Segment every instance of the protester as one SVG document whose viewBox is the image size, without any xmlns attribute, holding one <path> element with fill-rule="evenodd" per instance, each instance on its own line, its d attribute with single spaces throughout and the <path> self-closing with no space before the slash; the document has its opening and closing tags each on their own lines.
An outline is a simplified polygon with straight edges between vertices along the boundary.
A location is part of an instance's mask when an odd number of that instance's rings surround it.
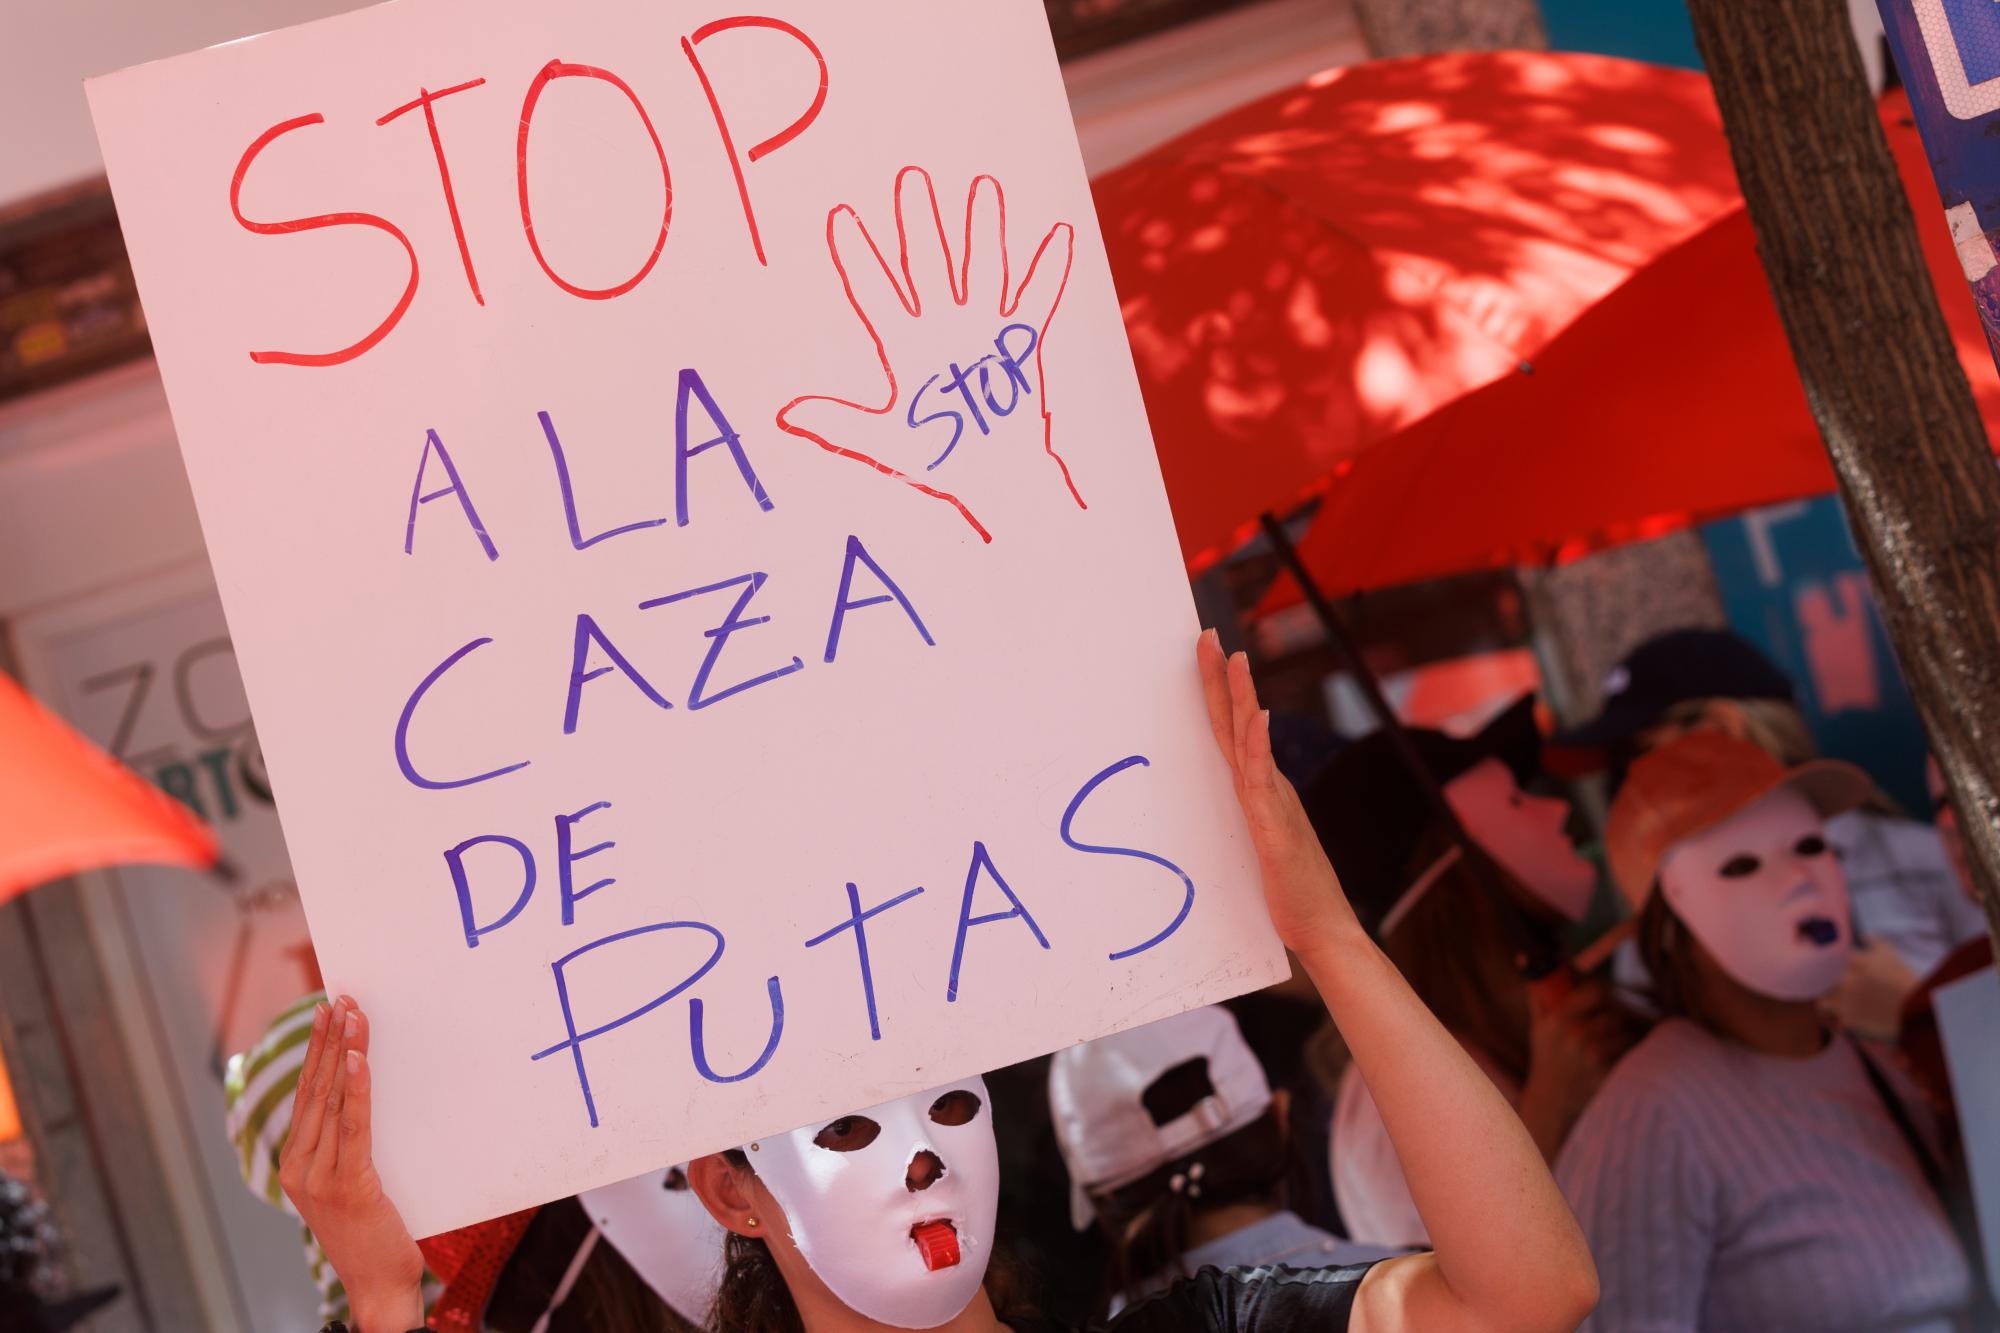
<svg viewBox="0 0 2000 1333">
<path fill-rule="evenodd" d="M 1531 987 L 1522 974 L 1523 952 L 1554 960 L 1563 930 L 1583 917 L 1596 885 L 1596 870 L 1576 853 L 1566 835 L 1568 803 L 1522 792 L 1535 773 L 1539 747 L 1530 697 L 1467 740 L 1420 728 L 1405 732 L 1473 846 L 1465 849 L 1389 736 L 1379 731 L 1345 750 L 1305 795 L 1305 806 L 1356 910 L 1416 992 L 1519 1113 L 1545 1157 L 1552 1161 L 1571 1125 L 1616 1059 L 1636 1037 L 1636 1025 L 1597 979 L 1582 979 L 1565 993 Z M 1350 1064 L 1341 1075 L 1330 1139 L 1333 1188 L 1341 1223 L 1356 1241 L 1405 1248 L 1430 1243 L 1387 1128 L 1359 1068 Z"/>
<path fill-rule="evenodd" d="M 1635 762 L 1610 814 L 1607 849 L 1617 885 L 1639 917 L 1639 941 L 1664 1019 L 1615 1069 L 1574 1129 L 1556 1169 L 1603 1269 L 1604 1301 L 1588 1327 L 1612 1333 L 1825 1333 L 1886 1329 L 1947 1333 L 1967 1311 L 1971 1295 L 1966 1257 L 1930 1180 L 1933 1162 L 1920 1117 L 1884 1062 L 1823 1021 L 1818 1001 L 1840 979 L 1853 939 L 1844 875 L 1825 834 L 1825 821 L 1868 800 L 1870 782 L 1852 766 L 1824 761 L 1788 768 L 1754 744 L 1708 729 L 1673 740 Z"/>
<path fill-rule="evenodd" d="M 1570 1329 L 1592 1308 L 1596 1285 L 1590 1257 L 1537 1149 L 1503 1098 L 1418 1000 L 1357 922 L 1291 788 L 1276 772 L 1245 659 L 1225 663 L 1212 632 L 1201 639 L 1200 666 L 1216 738 L 1232 768 L 1275 928 L 1317 985 L 1405 1152 L 1408 1180 L 1437 1251 L 1341 1269 L 1210 1269 L 1128 1309 L 1110 1325 L 1120 1333 L 1165 1329 L 1472 1330 L 1507 1333 Z M 689 1176 L 713 1215 L 730 1231 L 729 1263 L 711 1326 L 729 1333 L 941 1327 L 960 1333 L 991 1333 L 1006 1327 L 985 1288 L 999 1175 L 990 1109 L 976 1078 L 695 1161 Z M 359 1333 L 397 1333 L 421 1323 L 420 1257 L 372 1166 L 368 1023 L 344 997 L 317 1018 L 281 1178 L 346 1283 Z M 1024 1314 L 1011 1327 L 1041 1331 L 1055 1326 Z"/>
<path fill-rule="evenodd" d="M 328 998 L 323 990 L 310 993 L 282 1011 L 252 1048 L 229 1059 L 224 1077 L 225 1127 L 246 1186 L 262 1201 L 297 1216 L 279 1186 L 278 1171 L 313 1017 Z M 345 1319 L 348 1313 L 345 1295 L 312 1233 L 300 1224 L 305 1266 L 319 1299 L 319 1315 L 325 1321 Z M 429 1278 L 428 1299 L 436 1296 L 436 1282 Z"/>
<path fill-rule="evenodd" d="M 1335 1267 L 1385 1258 L 1387 1249 L 1352 1244 L 1308 1224 L 1289 1208 L 1285 1195 L 1291 1154 L 1285 1093 L 1275 1092 L 1229 1011 L 1215 1005 L 1066 1049 L 1055 1056 L 1049 1072 L 1049 1102 L 1072 1185 L 1072 1221 L 1079 1231 L 1097 1222 L 1113 1247 L 1105 1305 L 1111 1314 L 1202 1269 L 1282 1265 L 1293 1268 Z"/>
<path fill-rule="evenodd" d="M 1708 727 L 1756 744 L 1788 767 L 1815 758 L 1818 748 L 1795 703 L 1793 683 L 1746 640 L 1724 630 L 1688 629 L 1660 635 L 1637 648 L 1610 674 L 1603 710 L 1594 721 L 1552 739 L 1551 746 L 1573 770 L 1603 763 L 1615 783 L 1633 759 L 1676 735 Z M 1857 972 L 1850 987 L 1859 999 L 1842 1007 L 1855 1026 L 1876 1036 L 1893 1036 L 1896 999 L 1961 943 L 1983 932 L 1985 923 L 1960 892 L 1936 830 L 1902 815 L 1890 799 L 1872 786 L 1863 804 L 1827 821 L 1826 835 L 1840 857 L 1849 888 L 1857 935 L 1851 966 Z"/>
</svg>

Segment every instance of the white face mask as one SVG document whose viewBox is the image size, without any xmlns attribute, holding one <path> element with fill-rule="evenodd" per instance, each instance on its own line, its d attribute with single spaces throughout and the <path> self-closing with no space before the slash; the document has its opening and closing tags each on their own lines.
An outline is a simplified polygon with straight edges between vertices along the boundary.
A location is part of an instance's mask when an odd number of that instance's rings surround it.
<svg viewBox="0 0 2000 1333">
<path fill-rule="evenodd" d="M 1847 886 L 1840 864 L 1824 836 L 1821 818 L 1804 795 L 1785 787 L 1729 819 L 1671 845 L 1661 862 L 1660 885 L 1669 905 L 1729 976 L 1755 993 L 1785 1001 L 1806 1001 L 1826 995 L 1842 977 L 1852 945 Z"/>
<path fill-rule="evenodd" d="M 1447 801 L 1468 836 L 1542 902 L 1569 922 L 1583 919 L 1596 887 L 1596 868 L 1577 854 L 1564 829 L 1571 810 L 1566 801 L 1523 794 L 1505 762 L 1489 757 L 1446 784 L 1443 789 Z"/>
<path fill-rule="evenodd" d="M 946 1323 L 966 1308 L 979 1290 L 991 1254 L 1000 1182 L 992 1115 L 984 1081 L 978 1077 L 752 1144 L 749 1161 L 780 1207 L 801 1255 L 834 1295 L 859 1315 L 896 1328 L 928 1329 Z"/>
<path fill-rule="evenodd" d="M 684 1168 L 674 1167 L 582 1193 L 578 1199 L 604 1236 L 652 1290 L 686 1320 L 697 1325 L 705 1324 L 719 1283 L 725 1234 L 687 1183 Z"/>
</svg>

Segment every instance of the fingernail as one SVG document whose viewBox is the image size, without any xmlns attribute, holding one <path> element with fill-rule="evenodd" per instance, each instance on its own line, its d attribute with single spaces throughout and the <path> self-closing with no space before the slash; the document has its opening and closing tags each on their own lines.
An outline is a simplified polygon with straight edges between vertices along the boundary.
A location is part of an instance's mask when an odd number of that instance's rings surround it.
<svg viewBox="0 0 2000 1333">
<path fill-rule="evenodd" d="M 323 1032 L 326 1026 L 329 1012 L 327 1005 L 320 1003 L 315 1006 L 313 1022 L 313 1028 L 316 1033 Z"/>
<path fill-rule="evenodd" d="M 347 1072 L 351 1075 L 358 1073 L 360 1069 L 362 1061 L 361 1053 L 357 1050 L 348 1050 L 345 1059 Z"/>
<path fill-rule="evenodd" d="M 344 1028 L 344 1036 L 350 1040 L 358 1035 L 360 1025 L 358 1015 L 350 1011 L 346 1018 Z"/>
<path fill-rule="evenodd" d="M 1205 628 L 1200 637 L 1203 642 L 1212 643 L 1219 643 L 1219 632 L 1213 627 Z"/>
<path fill-rule="evenodd" d="M 342 1004 L 351 1010 L 358 1009 L 358 1003 L 349 995 L 343 994 L 340 998 Z"/>
</svg>

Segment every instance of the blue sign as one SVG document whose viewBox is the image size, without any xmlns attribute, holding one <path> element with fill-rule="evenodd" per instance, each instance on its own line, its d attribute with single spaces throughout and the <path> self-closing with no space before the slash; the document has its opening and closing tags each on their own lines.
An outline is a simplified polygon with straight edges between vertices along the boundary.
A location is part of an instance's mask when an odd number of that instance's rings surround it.
<svg viewBox="0 0 2000 1333">
<path fill-rule="evenodd" d="M 2000 4 L 1994 0 L 1877 0 L 1892 57 L 1908 92 L 1912 114 L 1922 138 L 1964 272 L 1995 360 L 2000 365 L 2000 232 Z"/>
<path fill-rule="evenodd" d="M 1904 84 L 1945 207 L 1970 202 L 1984 231 L 2000 230 L 2000 138 L 1994 134 L 2000 118 L 2000 85 L 1984 86 L 2000 74 L 2000 4 L 1994 0 L 1877 0 L 1892 57 Z"/>
<path fill-rule="evenodd" d="M 1581 51 L 1696 69 L 1702 66 L 1690 18 L 1681 0 L 1543 0 L 1544 23 L 1552 50 Z"/>
<path fill-rule="evenodd" d="M 1978 84 L 2000 76 L 2000 0 L 1942 0 L 1966 79 L 1971 83 Z"/>
<path fill-rule="evenodd" d="M 1824 753 L 1859 765 L 1908 810 L 1920 816 L 1930 808 L 1923 775 L 1927 744 L 1916 709 L 1900 673 L 1866 573 L 1837 498 L 1827 497 L 1767 508 L 1701 528 L 1731 627 L 1756 645 L 1794 682 L 1797 703 Z"/>
</svg>

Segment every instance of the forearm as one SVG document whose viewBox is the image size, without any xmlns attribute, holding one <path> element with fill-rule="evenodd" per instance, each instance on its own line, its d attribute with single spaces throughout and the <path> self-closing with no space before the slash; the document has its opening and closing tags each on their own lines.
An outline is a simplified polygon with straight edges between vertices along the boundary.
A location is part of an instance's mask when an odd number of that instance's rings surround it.
<svg viewBox="0 0 2000 1333">
<path fill-rule="evenodd" d="M 1357 926 L 1330 928 L 1298 953 L 1347 1044 L 1382 1117 L 1435 1251 L 1437 1269 L 1455 1304 L 1471 1316 L 1462 1326 L 1498 1330 L 1539 1330 L 1574 1325 L 1595 1298 L 1595 1279 L 1586 1244 L 1531 1135 L 1498 1089 L 1414 993 L 1394 966 Z"/>
<path fill-rule="evenodd" d="M 1259 708 L 1246 657 L 1224 659 L 1215 632 L 1209 630 L 1196 648 L 1206 703 L 1218 745 L 1232 768 L 1276 933 L 1299 957 L 1342 1033 L 1373 1096 L 1435 1250 L 1435 1259 L 1393 1260 L 1371 1272 L 1358 1297 L 1373 1312 L 1364 1326 L 1374 1333 L 1422 1328 L 1427 1333 L 1564 1333 L 1584 1318 L 1596 1297 L 1596 1277 L 1584 1240 L 1529 1135 L 1505 1100 L 1362 930 L 1295 792 L 1277 770 L 1270 748 L 1269 715 Z"/>
</svg>

